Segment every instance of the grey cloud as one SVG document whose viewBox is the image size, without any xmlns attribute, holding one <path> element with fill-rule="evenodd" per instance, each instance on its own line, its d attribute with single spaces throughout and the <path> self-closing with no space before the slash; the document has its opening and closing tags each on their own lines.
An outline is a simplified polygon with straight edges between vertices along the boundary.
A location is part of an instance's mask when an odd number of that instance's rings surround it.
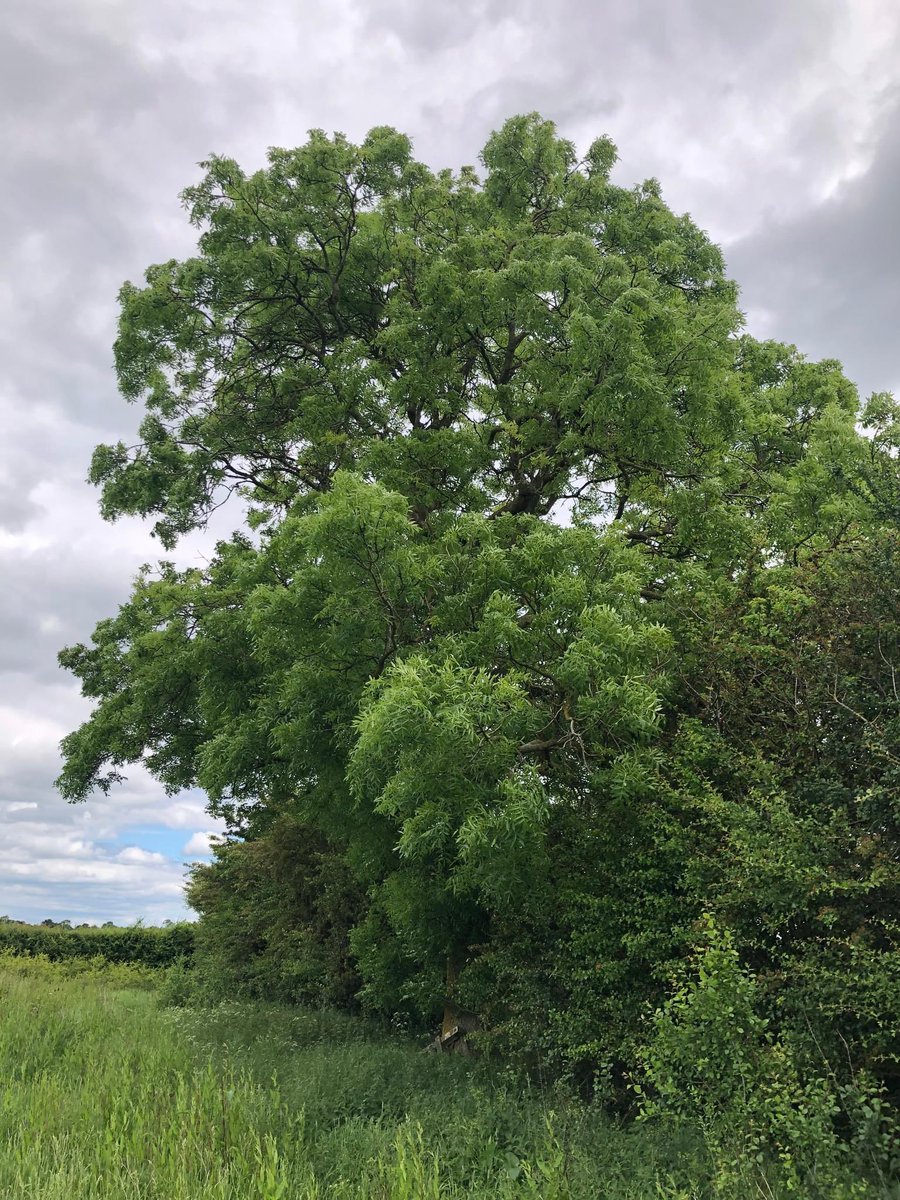
<svg viewBox="0 0 900 1200">
<path fill-rule="evenodd" d="M 423 5 L 417 0 L 375 0 L 366 5 L 365 30 L 396 38 L 413 52 L 434 54 L 473 39 L 490 39 L 494 31 L 507 21 L 538 34 L 542 41 L 566 45 L 580 57 L 593 55 L 602 63 L 604 50 L 628 61 L 648 54 L 668 59 L 683 45 L 699 56 L 712 45 L 724 48 L 738 71 L 740 59 L 735 50 L 747 51 L 756 42 L 795 65 L 799 50 L 826 37 L 840 6 L 837 0 L 800 0 L 788 7 L 779 0 L 763 0 L 753 5 L 723 5 L 717 0 L 639 0 L 627 6 L 564 0 L 551 5 L 539 0 L 467 0 L 463 3 Z"/>
<path fill-rule="evenodd" d="M 475 92 L 470 101 L 472 109 L 478 112 L 484 125 L 485 135 L 514 113 L 537 111 L 552 118 L 563 132 L 585 121 L 603 122 L 619 112 L 623 103 L 622 92 L 611 91 L 603 78 L 589 80 L 576 92 L 566 95 L 562 80 L 556 72 L 531 76 L 515 75 L 492 82 Z M 428 118 L 439 115 L 432 106 L 424 111 Z M 603 132 L 599 126 L 596 133 Z"/>
<path fill-rule="evenodd" d="M 148 55 L 139 22 L 125 7 L 110 6 L 106 21 L 92 4 L 63 5 L 42 0 L 13 8 L 0 53 L 0 105 L 15 118 L 6 120 L 0 133 L 0 147 L 8 167 L 0 199 L 0 244 L 11 294 L 4 334 L 7 372 L 21 400 L 63 401 L 69 411 L 99 416 L 116 401 L 110 371 L 114 296 L 125 275 L 147 266 L 146 248 L 164 249 L 154 234 L 162 215 L 178 220 L 178 190 L 196 174 L 195 162 L 218 143 L 237 112 L 250 119 L 263 101 L 259 81 L 224 63 L 213 91 L 174 55 Z M 177 245 L 167 251 L 183 251 L 190 241 L 186 226 Z M 93 321 L 91 310 L 99 307 L 106 317 Z"/>
<path fill-rule="evenodd" d="M 886 2 L 868 41 L 864 35 L 865 14 L 842 0 L 800 0 L 788 6 L 773 0 L 751 5 L 720 4 L 715 0 L 641 0 L 625 6 L 565 0 L 552 5 L 524 0 L 514 6 L 464 4 L 448 33 L 449 4 L 422 5 L 416 0 L 384 0 L 366 7 L 373 40 L 402 50 L 393 74 L 416 79 L 421 87 L 408 90 L 409 109 L 403 126 L 418 136 L 428 161 L 474 160 L 487 133 L 512 112 L 539 109 L 581 144 L 601 133 L 611 134 L 620 146 L 623 180 L 658 175 L 675 207 L 689 208 L 718 239 L 748 232 L 775 195 L 779 204 L 801 211 L 814 201 L 866 131 L 870 90 L 893 68 L 900 16 Z"/>
<path fill-rule="evenodd" d="M 452 5 L 432 5 L 417 3 L 413 0 L 376 0 L 365 8 L 365 26 L 370 33 L 381 33 L 393 38 L 416 53 L 431 54 L 466 43 L 476 29 L 479 37 L 489 38 L 498 24 L 521 12 L 521 7 L 512 0 L 468 0 Z"/>
<path fill-rule="evenodd" d="M 40 514 L 41 508 L 31 497 L 23 492 L 24 482 L 18 479 L 0 479 L 0 529 L 13 533 L 24 529 L 28 523 Z"/>
<path fill-rule="evenodd" d="M 786 221 L 773 220 L 765 229 L 729 247 L 728 260 L 732 273 L 741 281 L 743 302 L 756 326 L 773 337 L 794 343 L 812 357 L 838 358 L 863 393 L 900 388 L 900 352 L 896 336 L 900 323 L 900 230 L 897 213 L 897 196 L 900 191 L 900 106 L 898 102 L 878 144 L 871 168 L 859 178 L 843 185 L 834 196 L 813 211 Z"/>
<path fill-rule="evenodd" d="M 488 133 L 513 112 L 540 109 L 581 145 L 604 132 L 620 146 L 622 182 L 658 175 L 668 199 L 720 238 L 743 238 L 728 249 L 756 327 L 796 340 L 813 353 L 838 354 L 868 387 L 894 382 L 892 342 L 897 315 L 898 239 L 891 223 L 892 196 L 900 179 L 898 136 L 884 121 L 886 89 L 895 80 L 900 14 L 891 0 L 804 0 L 725 5 L 718 0 L 637 0 L 632 4 L 523 0 L 347 0 L 272 0 L 250 12 L 243 0 L 161 0 L 142 6 L 122 0 L 31 0 L 7 7 L 0 53 L 0 260 L 0 693 L 0 819 L 4 832 L 18 828 L 16 872 L 0 873 L 0 911 L 53 905 L 45 915 L 174 915 L 181 902 L 148 891 L 150 875 L 168 887 L 181 869 L 138 857 L 98 869 L 107 882 L 62 883 L 45 837 L 55 833 L 90 842 L 153 821 L 186 830 L 182 845 L 210 825 L 197 795 L 170 801 L 138 770 L 118 794 L 73 810 L 52 794 L 59 737 L 85 716 L 86 706 L 54 664 L 58 645 L 88 637 L 94 623 L 123 600 L 137 565 L 158 554 L 140 521 L 104 526 L 84 477 L 93 444 L 132 435 L 140 415 L 117 398 L 111 366 L 118 286 L 154 261 L 190 254 L 195 237 L 181 214 L 177 192 L 198 177 L 197 161 L 211 152 L 231 153 L 250 169 L 261 163 L 267 144 L 296 145 L 314 125 L 360 137 L 371 124 L 392 123 L 415 136 L 417 153 L 437 167 L 475 161 Z M 868 173 L 821 204 L 834 181 L 868 166 Z M 178 550 L 181 562 L 194 562 L 206 544 L 201 537 Z M 3 810 L 2 803 L 39 805 L 37 809 Z"/>
<path fill-rule="evenodd" d="M 6 676 L 25 672 L 33 680 L 49 683 L 59 678 L 55 655 L 61 646 L 86 639 L 96 623 L 126 598 L 130 579 L 133 573 L 126 562 L 96 561 L 89 572 L 85 572 L 83 558 L 67 547 L 49 547 L 16 557 L 14 565 L 6 570 L 6 583 L 0 594 L 0 658 L 5 672 L 0 678 L 0 703 L 6 694 L 13 697 L 21 687 L 21 679 L 4 680 Z M 9 558 L 0 551 L 0 571 Z"/>
</svg>

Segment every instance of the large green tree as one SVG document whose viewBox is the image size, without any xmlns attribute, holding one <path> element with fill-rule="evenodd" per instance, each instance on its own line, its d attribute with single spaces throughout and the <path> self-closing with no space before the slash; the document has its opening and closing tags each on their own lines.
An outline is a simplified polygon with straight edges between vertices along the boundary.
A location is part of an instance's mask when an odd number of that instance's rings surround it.
<svg viewBox="0 0 900 1200">
<path fill-rule="evenodd" d="M 142 762 L 170 789 L 200 785 L 235 837 L 192 888 L 211 934 L 252 954 L 291 944 L 312 964 L 299 995 L 343 996 L 358 972 L 356 997 L 375 1009 L 432 1015 L 448 998 L 476 1007 L 498 1034 L 571 1063 L 631 1062 L 643 1004 L 660 996 L 710 906 L 735 928 L 750 966 L 783 981 L 794 967 L 785 928 L 802 908 L 808 971 L 838 978 L 841 940 L 862 925 L 878 979 L 892 935 L 876 888 L 889 889 L 897 827 L 888 798 L 896 760 L 892 649 L 896 638 L 890 530 L 897 518 L 896 414 L 890 397 L 875 397 L 865 414 L 837 362 L 808 363 L 792 348 L 743 337 L 736 295 L 717 250 L 690 220 L 668 210 L 654 181 L 629 190 L 610 182 L 615 149 L 601 138 L 582 157 L 537 115 L 513 118 L 484 147 L 483 170 L 429 171 L 395 130 L 374 129 L 360 146 L 316 131 L 299 150 L 270 152 L 268 167 L 248 178 L 232 160 L 214 159 L 184 201 L 200 234 L 196 258 L 151 267 L 144 287 L 124 286 L 116 358 L 122 393 L 145 409 L 138 444 L 98 447 L 91 470 L 106 516 L 149 515 L 167 547 L 234 495 L 237 530 L 202 572 L 162 564 L 138 577 L 131 600 L 62 658 L 97 706 L 66 742 L 61 790 L 75 801 L 116 781 L 127 763 Z M 892 631 L 834 632 L 873 587 Z M 332 855 L 340 902 L 312 899 Z M 887 1052 L 870 1026 L 858 1035 L 880 1063 Z"/>
</svg>

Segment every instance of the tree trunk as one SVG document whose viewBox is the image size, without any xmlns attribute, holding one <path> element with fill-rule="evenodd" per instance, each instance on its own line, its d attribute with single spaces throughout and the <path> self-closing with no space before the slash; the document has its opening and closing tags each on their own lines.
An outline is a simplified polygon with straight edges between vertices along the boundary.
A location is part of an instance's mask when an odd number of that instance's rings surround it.
<svg viewBox="0 0 900 1200">
<path fill-rule="evenodd" d="M 460 1008 L 454 999 L 458 969 L 457 962 L 451 957 L 447 959 L 446 978 L 446 991 L 444 1011 L 440 1034 L 425 1048 L 432 1051 L 468 1055 L 472 1054 L 472 1048 L 467 1039 L 467 1035 L 481 1028 L 480 1020 L 476 1014 Z"/>
</svg>

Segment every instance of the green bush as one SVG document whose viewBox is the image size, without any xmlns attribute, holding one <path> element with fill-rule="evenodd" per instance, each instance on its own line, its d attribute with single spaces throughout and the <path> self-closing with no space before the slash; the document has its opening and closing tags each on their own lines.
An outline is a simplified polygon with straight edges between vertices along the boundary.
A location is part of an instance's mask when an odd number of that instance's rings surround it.
<svg viewBox="0 0 900 1200">
<path fill-rule="evenodd" d="M 73 981 L 77 983 L 100 984 L 113 989 L 131 988 L 155 992 L 159 986 L 160 969 L 133 962 L 112 963 L 100 955 L 91 958 L 73 957 L 54 961 L 42 954 L 19 953 L 9 949 L 2 949 L 0 953 L 0 967 L 7 978 L 14 977 L 29 980 L 37 980 L 57 985 L 62 981 Z"/>
<path fill-rule="evenodd" d="M 184 959 L 178 959 L 165 969 L 162 981 L 159 985 L 158 992 L 160 1003 L 166 1007 L 182 1007 L 190 1003 L 196 996 L 196 989 L 193 984 L 192 975 Z"/>
<path fill-rule="evenodd" d="M 363 894 L 341 854 L 321 833 L 283 814 L 273 820 L 263 836 L 221 843 L 213 848 L 213 862 L 194 867 L 188 890 L 189 903 L 199 912 L 193 966 L 200 978 L 196 986 L 210 995 L 235 995 L 285 1002 L 353 1008 L 360 981 L 349 947 L 349 931 L 362 912 Z"/>
<path fill-rule="evenodd" d="M 133 963 L 153 967 L 166 967 L 178 961 L 189 962 L 194 950 L 194 925 L 185 922 L 163 927 L 146 927 L 142 926 L 70 928 L 62 925 L 37 926 L 19 922 L 7 921 L 0 924 L 0 952 L 7 951 L 21 955 L 43 956 L 52 961 L 101 958 L 115 964 Z"/>
<path fill-rule="evenodd" d="M 715 1165 L 714 1195 L 734 1196 L 747 1180 L 758 1174 L 761 1193 L 773 1186 L 790 1194 L 823 1200 L 869 1194 L 867 1183 L 847 1184 L 848 1163 L 886 1180 L 895 1166 L 883 1123 L 887 1116 L 877 1092 L 858 1081 L 854 1094 L 841 1090 L 823 1062 L 818 1072 L 804 1069 L 804 1053 L 774 1031 L 762 1013 L 755 979 L 742 965 L 730 934 L 707 915 L 702 925 L 702 938 L 691 964 L 666 1002 L 653 1016 L 651 1039 L 643 1049 L 643 1073 L 632 1085 L 642 1100 L 642 1118 L 700 1128 Z M 855 1131 L 852 1144 L 840 1137 L 840 1124 L 849 1117 Z"/>
</svg>

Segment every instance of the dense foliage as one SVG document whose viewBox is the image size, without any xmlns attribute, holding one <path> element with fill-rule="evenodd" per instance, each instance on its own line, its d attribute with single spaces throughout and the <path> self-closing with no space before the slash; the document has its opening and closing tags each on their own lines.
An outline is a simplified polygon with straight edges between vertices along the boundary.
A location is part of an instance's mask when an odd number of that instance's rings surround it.
<svg viewBox="0 0 900 1200">
<path fill-rule="evenodd" d="M 900 764 L 897 411 L 890 396 L 874 395 L 864 408 L 836 362 L 809 363 L 792 348 L 747 337 L 719 252 L 688 218 L 671 214 L 653 181 L 629 191 L 609 181 L 615 150 L 601 138 L 581 161 L 548 121 L 515 117 L 484 147 L 484 172 L 435 173 L 413 159 L 404 136 L 376 128 L 360 147 L 315 131 L 298 151 L 271 151 L 268 168 L 248 177 L 232 161 L 214 158 L 184 200 L 200 233 L 197 257 L 150 268 L 143 288 L 125 285 L 116 357 L 123 394 L 145 406 L 139 444 L 98 447 L 91 468 L 105 515 L 151 514 L 166 546 L 237 492 L 247 521 L 202 570 L 146 569 L 122 610 L 61 656 L 97 707 L 64 745 L 63 793 L 75 800 L 117 781 L 125 763 L 142 761 L 169 790 L 198 784 L 234 835 L 193 878 L 202 961 L 251 990 L 433 1020 L 447 1002 L 479 1014 L 484 1042 L 576 1077 L 621 1104 L 635 1094 L 690 1097 L 683 1039 L 710 1050 L 703 1062 L 748 1063 L 746 1127 L 758 1132 L 763 1094 L 777 1144 L 811 1080 L 823 1081 L 828 1124 L 847 1125 L 857 1094 L 877 1105 L 898 1086 L 897 772 Z M 750 1007 L 748 1020 L 730 1019 L 729 994 Z"/>
<path fill-rule="evenodd" d="M 561 1087 L 523 1088 L 520 1080 L 491 1062 L 421 1053 L 418 1045 L 361 1020 L 330 1011 L 242 1002 L 201 1009 L 163 1007 L 157 987 L 164 972 L 0 956 L 0 1097 L 4 1129 L 0 1144 L 0 1195 L 11 1200 L 339 1200 L 708 1200 L 779 1200 L 792 1195 L 781 1187 L 777 1163 L 764 1155 L 734 1164 L 694 1135 L 664 1126 L 626 1127 L 577 1102 Z M 844 1152 L 835 1159 L 819 1156 L 814 1184 L 798 1193 L 805 1200 L 895 1200 L 900 1191 L 861 1156 Z"/>
<path fill-rule="evenodd" d="M 189 962 L 193 954 L 194 926 L 186 922 L 172 924 L 166 927 L 69 927 L 61 922 L 36 925 L 2 919 L 0 923 L 0 952 L 32 956 L 42 956 L 51 961 L 79 959 L 102 959 L 112 964 L 130 963 L 153 967 L 167 967 L 177 962 Z"/>
</svg>

